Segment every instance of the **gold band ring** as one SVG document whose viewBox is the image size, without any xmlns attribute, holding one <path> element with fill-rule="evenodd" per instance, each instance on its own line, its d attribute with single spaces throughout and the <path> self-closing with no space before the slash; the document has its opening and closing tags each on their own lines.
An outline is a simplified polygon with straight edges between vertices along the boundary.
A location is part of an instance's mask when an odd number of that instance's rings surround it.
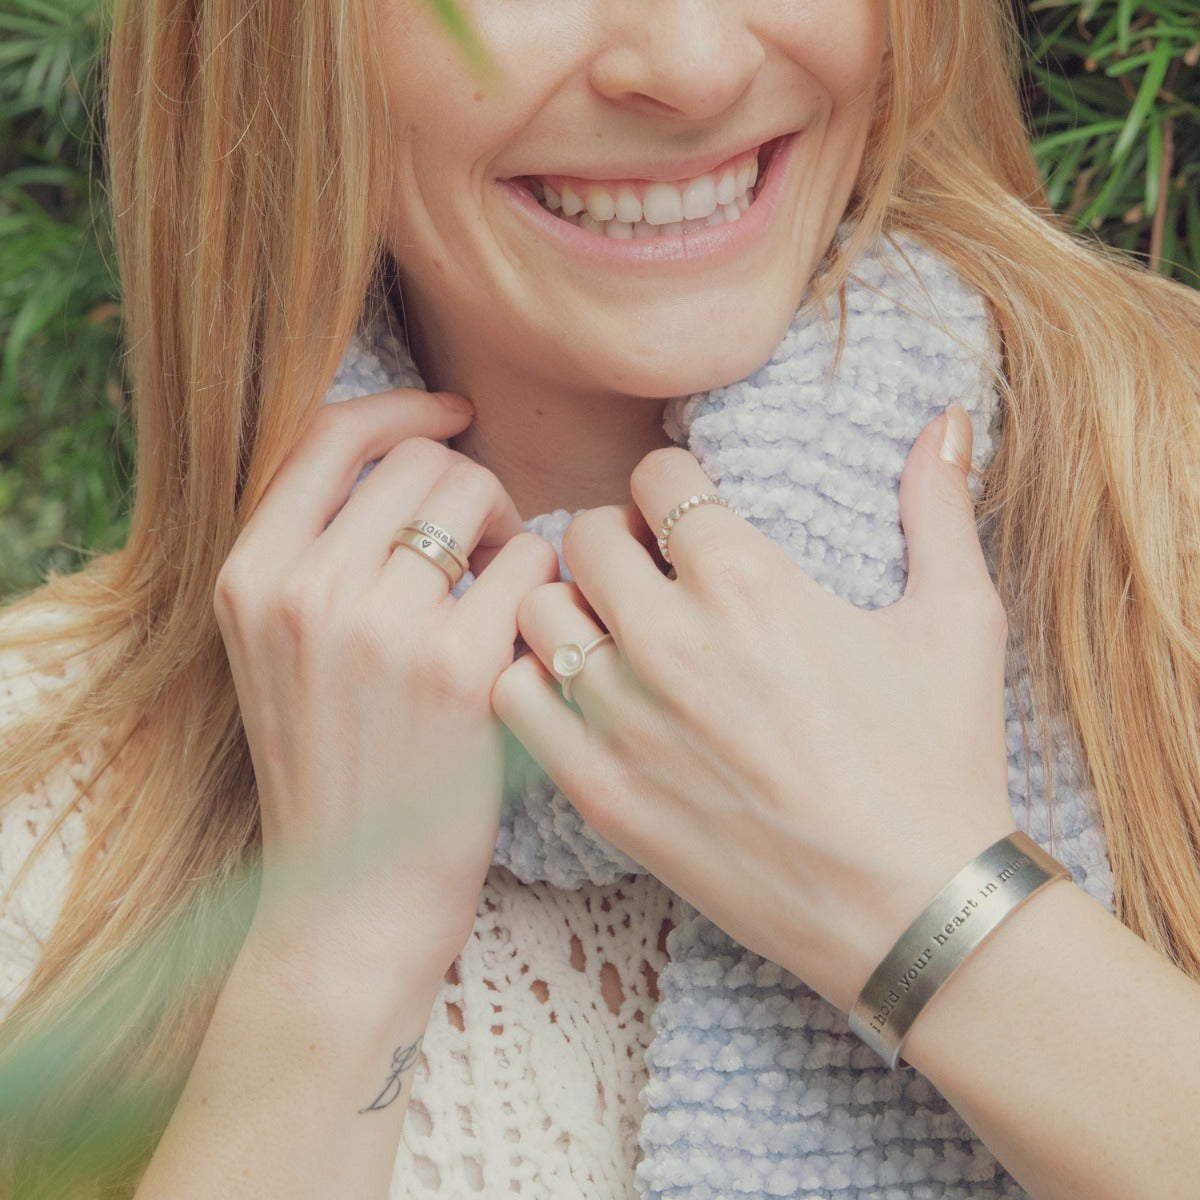
<svg viewBox="0 0 1200 1200">
<path fill-rule="evenodd" d="M 392 543 L 392 550 L 403 547 L 411 550 L 426 558 L 437 566 L 446 575 L 451 588 L 457 585 L 466 572 L 457 558 L 452 554 L 438 541 L 426 534 L 406 526 L 397 532 Z"/>
<path fill-rule="evenodd" d="M 559 646 L 554 652 L 551 662 L 551 668 L 560 683 L 563 700 L 572 703 L 572 685 L 575 678 L 583 671 L 588 654 L 595 648 L 605 642 L 613 641 L 611 633 L 605 633 L 582 645 L 575 643 L 567 643 Z"/>
<path fill-rule="evenodd" d="M 668 545 L 671 530 L 683 515 L 695 508 L 709 504 L 719 505 L 735 511 L 726 499 L 716 494 L 709 493 L 692 496 L 670 510 L 664 519 L 657 535 L 657 544 L 664 561 L 669 565 L 673 565 Z"/>
<path fill-rule="evenodd" d="M 469 568 L 468 555 L 456 540 L 443 528 L 431 522 L 416 519 L 403 528 L 433 539 L 448 553 L 454 558 L 462 573 L 466 573 Z"/>
</svg>

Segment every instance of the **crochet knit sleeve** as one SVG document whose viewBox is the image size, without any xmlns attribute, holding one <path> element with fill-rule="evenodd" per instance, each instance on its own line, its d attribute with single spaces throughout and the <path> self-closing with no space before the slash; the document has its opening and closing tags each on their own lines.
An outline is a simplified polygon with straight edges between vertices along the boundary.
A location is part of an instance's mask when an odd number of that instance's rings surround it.
<svg viewBox="0 0 1200 1200">
<path fill-rule="evenodd" d="M 0 1018 L 8 1011 L 24 989 L 61 908 L 71 877 L 72 865 L 85 837 L 85 820 L 79 811 L 72 812 L 54 829 L 56 819 L 66 811 L 77 791 L 76 777 L 83 769 L 82 760 L 65 761 L 59 771 L 0 807 Z M 64 668 L 32 651 L 10 649 L 0 652 L 0 739 L 34 704 L 61 685 L 66 677 Z M 44 844 L 31 861 L 31 855 L 52 828 Z"/>
</svg>

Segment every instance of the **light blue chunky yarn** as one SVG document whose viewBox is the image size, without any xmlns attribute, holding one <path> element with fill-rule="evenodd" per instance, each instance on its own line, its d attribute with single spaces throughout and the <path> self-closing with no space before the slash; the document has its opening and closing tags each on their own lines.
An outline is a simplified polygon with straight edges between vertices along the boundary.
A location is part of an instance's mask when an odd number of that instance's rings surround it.
<svg viewBox="0 0 1200 1200">
<path fill-rule="evenodd" d="M 923 1078 L 910 1070 L 890 1072 L 848 1030 L 845 1018 L 784 971 L 733 942 L 699 914 L 681 905 L 683 915 L 667 942 L 671 961 L 661 974 L 645 1092 L 638 1185 L 647 1200 L 732 1200 L 750 1197 L 820 1197 L 841 1200 L 953 1200 L 1024 1194 Z M 666 406 L 666 430 L 694 453 L 720 493 L 820 583 L 856 605 L 874 609 L 897 600 L 905 582 L 905 551 L 898 518 L 898 480 L 908 449 L 926 423 L 954 401 L 972 413 L 978 459 L 989 453 L 997 354 L 984 304 L 945 264 L 918 245 L 882 243 L 858 263 L 846 293 L 845 342 L 835 369 L 837 324 L 814 305 L 802 308 L 770 362 L 744 381 Z M 573 807 L 527 759 L 514 754 L 496 860 L 526 882 L 545 881 L 566 888 L 613 881 L 641 868 L 589 830 Z M 1105 848 L 1067 746 L 1055 747 L 1055 807 L 1051 826 L 1041 757 L 1026 741 L 1011 688 L 1007 707 L 1010 791 L 1018 824 L 1071 868 L 1076 881 L 1102 903 L 1111 904 L 1111 881 Z M 400 385 L 421 386 L 410 362 L 357 344 L 347 353 L 330 400 Z M 558 544 L 570 515 L 559 511 L 529 523 Z"/>
</svg>

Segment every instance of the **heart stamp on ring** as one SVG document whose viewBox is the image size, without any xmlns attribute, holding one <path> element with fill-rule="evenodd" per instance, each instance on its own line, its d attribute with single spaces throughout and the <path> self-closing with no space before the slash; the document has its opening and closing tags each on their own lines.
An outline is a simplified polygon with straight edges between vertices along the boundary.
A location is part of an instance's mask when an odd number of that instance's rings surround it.
<svg viewBox="0 0 1200 1200">
<path fill-rule="evenodd" d="M 391 549 L 405 547 L 431 561 L 443 571 L 450 583 L 451 589 L 457 585 L 469 568 L 469 563 L 465 554 L 456 548 L 458 544 L 447 533 L 443 539 L 437 527 L 425 522 L 412 522 L 396 532 Z"/>
</svg>

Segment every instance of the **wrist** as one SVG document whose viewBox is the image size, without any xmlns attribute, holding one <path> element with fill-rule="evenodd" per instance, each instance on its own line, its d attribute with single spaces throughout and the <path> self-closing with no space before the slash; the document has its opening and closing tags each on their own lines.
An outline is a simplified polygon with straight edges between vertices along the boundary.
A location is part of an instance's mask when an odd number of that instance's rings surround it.
<svg viewBox="0 0 1200 1200">
<path fill-rule="evenodd" d="M 1008 918 L 947 982 L 929 1002 L 904 1045 L 904 1060 L 937 1083 L 953 1086 L 954 1072 L 969 1073 L 984 1053 L 992 1053 L 991 1039 L 998 1037 L 1012 1049 L 1012 1037 L 1004 1030 L 1012 1023 L 1035 1035 L 1047 1028 L 1043 1007 L 1051 978 L 1078 970 L 1069 964 L 1098 926 L 1128 932 L 1080 888 L 1047 887 L 1034 895 Z"/>
<path fill-rule="evenodd" d="M 959 871 L 908 926 L 869 977 L 850 1012 L 850 1027 L 892 1067 L 896 1066 L 906 1036 L 935 995 L 996 930 L 1032 897 L 1053 882 L 1070 878 L 1069 872 L 1023 833 L 1013 833 L 996 841 Z"/>
<path fill-rule="evenodd" d="M 284 869 L 265 876 L 247 942 L 259 969 L 333 997 L 349 984 L 375 990 L 381 1001 L 391 996 L 399 1003 L 437 995 L 446 972 L 472 933 L 483 876 L 433 881 L 408 870 L 383 879 L 370 871 L 360 878 L 347 871 L 334 876 L 320 860 L 315 870 Z"/>
<path fill-rule="evenodd" d="M 799 936 L 794 928 L 788 930 L 789 956 L 777 960 L 844 1013 L 849 1013 L 868 979 L 910 925 L 957 872 L 994 842 L 1016 831 L 1010 816 L 986 824 L 936 830 L 910 837 L 910 844 L 877 862 L 869 874 L 862 868 L 848 870 L 845 862 L 835 862 L 823 879 L 808 885 L 820 904 L 810 902 L 804 907 L 807 919 Z"/>
<path fill-rule="evenodd" d="M 254 922 L 233 969 L 238 976 L 274 993 L 280 1003 L 299 1005 L 335 1020 L 365 1022 L 415 1019 L 422 1027 L 442 985 L 448 963 L 418 947 L 405 946 L 392 940 L 382 943 L 350 925 L 337 930 L 332 926 L 302 928 L 284 927 L 273 921 Z"/>
</svg>

